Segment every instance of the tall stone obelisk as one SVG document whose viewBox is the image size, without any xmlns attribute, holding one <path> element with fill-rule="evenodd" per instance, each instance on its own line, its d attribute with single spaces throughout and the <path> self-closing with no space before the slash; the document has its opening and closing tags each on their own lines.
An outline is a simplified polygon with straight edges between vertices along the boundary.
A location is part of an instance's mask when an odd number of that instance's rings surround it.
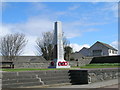
<svg viewBox="0 0 120 90">
<path fill-rule="evenodd" d="M 70 62 L 65 61 L 64 58 L 64 54 L 63 41 L 62 25 L 60 21 L 58 21 L 54 23 L 54 42 L 53 40 L 54 48 L 53 55 L 54 59 L 51 63 L 49 67 L 50 68 L 70 68 L 69 63 Z"/>
</svg>

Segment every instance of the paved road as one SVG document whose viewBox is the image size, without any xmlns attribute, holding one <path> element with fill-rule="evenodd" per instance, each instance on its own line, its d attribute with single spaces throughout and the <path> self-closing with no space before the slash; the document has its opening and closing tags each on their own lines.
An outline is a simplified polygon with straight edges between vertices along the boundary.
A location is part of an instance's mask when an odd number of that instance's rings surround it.
<svg viewBox="0 0 120 90">
<path fill-rule="evenodd" d="M 65 90 L 67 90 L 68 87 L 70 90 L 73 89 L 74 90 L 74 87 L 76 89 L 78 88 L 79 90 L 96 90 L 95 88 L 105 88 L 105 89 L 99 89 L 99 90 L 107 90 L 106 88 L 111 88 L 111 89 L 114 90 L 114 89 L 112 89 L 112 88 L 116 88 L 115 90 L 117 89 L 118 90 L 117 88 L 118 88 L 118 79 L 114 79 L 114 80 L 103 81 L 103 82 L 96 82 L 96 83 L 91 83 L 91 84 L 84 84 L 85 85 L 57 84 L 58 85 L 32 86 L 32 87 L 26 87 L 26 88 L 53 88 L 53 90 L 55 90 L 55 88 L 64 88 Z M 120 86 L 120 84 L 119 85 Z M 80 88 L 82 88 L 80 89 Z M 119 88 L 120 88 L 120 87 Z M 120 90 L 120 89 L 119 89 Z"/>
<path fill-rule="evenodd" d="M 107 88 L 118 88 L 118 79 L 113 79 L 115 80 L 110 80 L 102 82 L 98 82 L 89 84 L 79 85 L 70 85 L 62 86 L 58 86 L 54 87 L 54 86 L 50 88 L 104 88 L 102 87 Z"/>
<path fill-rule="evenodd" d="M 119 88 L 120 90 L 120 84 L 116 84 L 114 85 L 106 86 L 103 88 Z"/>
</svg>

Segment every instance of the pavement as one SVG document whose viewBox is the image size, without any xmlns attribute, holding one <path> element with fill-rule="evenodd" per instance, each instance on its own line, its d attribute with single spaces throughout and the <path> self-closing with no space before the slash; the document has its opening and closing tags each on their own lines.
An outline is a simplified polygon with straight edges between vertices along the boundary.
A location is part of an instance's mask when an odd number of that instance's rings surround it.
<svg viewBox="0 0 120 90">
<path fill-rule="evenodd" d="M 77 85 L 68 85 L 62 86 L 50 87 L 51 88 L 120 88 L 119 85 L 120 87 L 120 82 L 119 84 L 118 79 L 113 79 L 115 80 L 109 80 L 101 82 L 91 83 L 91 84 Z"/>
<path fill-rule="evenodd" d="M 118 79 L 113 79 L 115 80 L 109 80 L 101 82 L 92 83 L 90 84 L 76 85 L 71 85 L 69 82 L 68 84 L 64 83 L 60 84 L 48 85 L 39 86 L 25 87 L 28 88 L 47 88 L 51 89 L 49 88 L 55 89 L 56 88 L 57 89 L 61 88 L 68 89 L 66 88 L 73 89 L 78 89 L 76 88 L 80 89 L 81 88 L 83 90 L 84 89 L 85 90 L 97 88 L 113 88 L 117 88 L 117 90 L 119 89 L 120 90 L 120 86 L 119 88 L 120 84 L 118 81 Z M 105 89 L 105 90 L 106 90 L 107 89 Z"/>
</svg>

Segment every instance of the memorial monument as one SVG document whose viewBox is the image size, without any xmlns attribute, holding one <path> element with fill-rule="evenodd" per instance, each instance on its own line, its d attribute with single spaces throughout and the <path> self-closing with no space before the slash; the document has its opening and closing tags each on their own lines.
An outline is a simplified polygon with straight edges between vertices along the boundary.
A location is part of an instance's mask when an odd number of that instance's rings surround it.
<svg viewBox="0 0 120 90">
<path fill-rule="evenodd" d="M 65 61 L 64 58 L 64 54 L 63 41 L 62 25 L 60 21 L 58 21 L 54 23 L 54 38 L 52 39 L 54 39 L 53 43 L 54 45 L 53 58 L 54 58 L 50 64 L 51 65 L 47 68 L 70 68 L 69 63 L 70 62 Z"/>
</svg>

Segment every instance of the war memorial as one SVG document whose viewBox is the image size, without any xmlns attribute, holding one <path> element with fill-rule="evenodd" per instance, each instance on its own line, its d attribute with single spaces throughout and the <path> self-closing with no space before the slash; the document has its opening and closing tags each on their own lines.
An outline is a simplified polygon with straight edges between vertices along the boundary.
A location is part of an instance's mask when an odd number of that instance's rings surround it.
<svg viewBox="0 0 120 90">
<path fill-rule="evenodd" d="M 45 61 L 43 60 L 42 64 L 39 62 L 38 62 L 40 58 L 36 57 L 35 56 L 34 59 L 29 59 L 32 58 L 34 57 L 29 57 L 29 58 L 28 62 L 26 58 L 26 62 L 14 62 L 14 68 L 26 68 L 27 65 L 29 66 L 27 68 L 42 68 L 40 67 L 51 69 L 55 69 L 53 70 L 42 70 L 24 71 L 4 71 L 3 70 L 2 75 L 0 78 L 2 81 L 2 87 L 3 89 L 16 88 L 41 88 L 45 87 L 44 88 L 49 85 L 53 85 L 53 86 L 57 84 L 58 85 L 79 85 L 90 84 L 100 82 L 104 82 L 108 80 L 118 79 L 120 76 L 120 75 L 118 72 L 118 67 L 114 68 L 99 68 L 91 69 L 71 68 L 71 66 L 76 66 L 76 61 L 70 62 L 64 60 L 64 54 L 62 36 L 62 25 L 60 21 L 58 21 L 54 23 L 54 43 L 53 41 L 54 47 L 54 59 L 50 62 Z M 115 56 L 117 57 L 101 57 L 96 59 L 92 57 L 86 57 L 82 58 L 79 64 L 79 65 L 83 65 L 93 63 L 95 63 L 99 61 L 99 63 L 103 63 L 104 62 L 111 63 L 116 62 L 114 63 L 119 63 L 119 56 Z M 106 61 L 109 59 L 111 61 Z M 24 58 L 25 60 L 25 57 L 21 58 L 23 59 Z M 86 87 L 89 88 L 93 88 L 91 87 Z M 42 56 L 41 59 L 43 59 Z M 118 81 L 117 84 L 119 83 Z M 5 62 L 4 63 L 5 65 Z"/>
<path fill-rule="evenodd" d="M 58 22 L 55 22 L 54 35 L 54 43 L 53 41 L 54 47 L 54 53 L 53 51 L 54 57 L 53 56 L 54 60 L 51 62 L 51 66 L 48 68 L 70 68 L 69 63 L 70 62 L 65 61 L 64 58 L 64 50 L 63 45 L 63 41 L 62 37 L 63 39 L 62 34 L 63 34 L 62 31 L 62 25 L 60 21 L 56 21 Z"/>
</svg>

